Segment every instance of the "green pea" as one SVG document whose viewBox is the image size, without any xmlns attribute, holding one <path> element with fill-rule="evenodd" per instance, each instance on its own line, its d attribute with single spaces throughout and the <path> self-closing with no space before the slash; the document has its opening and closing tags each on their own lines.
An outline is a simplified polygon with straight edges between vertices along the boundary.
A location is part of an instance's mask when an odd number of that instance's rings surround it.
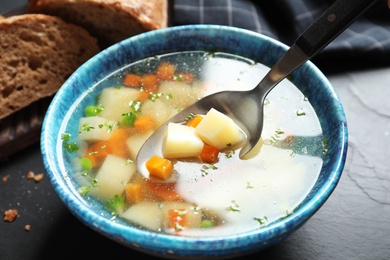
<svg viewBox="0 0 390 260">
<path fill-rule="evenodd" d="M 87 117 L 94 116 L 98 115 L 102 110 L 103 112 L 103 108 L 102 107 L 94 106 L 87 106 L 84 111 L 84 115 Z"/>
<path fill-rule="evenodd" d="M 212 220 L 205 219 L 201 221 L 200 227 L 203 228 L 209 228 L 214 226 L 214 224 Z"/>
<path fill-rule="evenodd" d="M 80 164 L 82 169 L 84 170 L 88 170 L 92 169 L 92 164 L 91 160 L 85 157 L 84 157 L 80 159 Z"/>
</svg>

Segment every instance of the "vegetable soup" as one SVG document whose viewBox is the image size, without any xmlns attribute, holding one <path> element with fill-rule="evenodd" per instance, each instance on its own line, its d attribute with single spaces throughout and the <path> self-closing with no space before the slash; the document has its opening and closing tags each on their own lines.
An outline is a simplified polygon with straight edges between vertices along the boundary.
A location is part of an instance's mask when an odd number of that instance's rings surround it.
<svg viewBox="0 0 390 260">
<path fill-rule="evenodd" d="M 262 137 L 251 156 L 244 160 L 238 159 L 240 145 L 207 148 L 205 152 L 201 143 L 195 152 L 189 149 L 187 137 L 181 141 L 174 138 L 200 122 L 207 115 L 190 115 L 183 119 L 184 124 L 176 126 L 173 132 L 174 145 L 170 147 L 168 158 L 151 158 L 150 164 L 159 171 L 168 169 L 178 174 L 178 180 L 173 183 L 158 183 L 146 179 L 136 171 L 135 162 L 138 151 L 147 138 L 162 124 L 179 111 L 206 95 L 225 90 L 251 90 L 261 79 L 270 68 L 245 58 L 225 53 L 199 52 L 174 53 L 153 57 L 131 64 L 114 72 L 92 86 L 72 107 L 72 115 L 61 129 L 63 158 L 73 168 L 69 176 L 76 190 L 87 203 L 102 203 L 102 214 L 107 214 L 112 220 L 163 233 L 182 236 L 210 236 L 231 235 L 265 227 L 270 223 L 287 216 L 297 209 L 316 181 L 322 166 L 323 159 L 327 154 L 327 140 L 323 137 L 319 120 L 309 101 L 289 80 L 285 79 L 268 94 L 264 108 L 264 126 Z M 208 122 L 222 122 L 218 115 Z M 214 127 L 209 125 L 207 131 L 212 131 Z M 175 154 L 176 147 L 181 151 Z"/>
</svg>

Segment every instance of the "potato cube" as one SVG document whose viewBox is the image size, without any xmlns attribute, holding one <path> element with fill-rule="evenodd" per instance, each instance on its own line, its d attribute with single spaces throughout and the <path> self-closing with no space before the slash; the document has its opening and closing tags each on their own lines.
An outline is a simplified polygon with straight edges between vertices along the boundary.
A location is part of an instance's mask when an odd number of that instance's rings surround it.
<svg viewBox="0 0 390 260">
<path fill-rule="evenodd" d="M 166 158 L 182 158 L 195 157 L 199 155 L 203 147 L 204 143 L 196 133 L 194 128 L 189 126 L 184 125 L 175 123 L 168 123 L 166 136 L 164 140 L 163 149 L 163 156 Z"/>
<path fill-rule="evenodd" d="M 125 88 L 127 87 L 117 88 L 113 87 L 111 88 L 107 88 L 103 89 L 100 98 L 100 104 L 105 108 L 99 115 L 108 119 L 120 122 L 122 121 L 122 114 L 127 113 L 133 111 L 131 105 L 135 103 L 132 102 L 136 102 L 139 94 L 139 90 L 132 88 Z"/>
<path fill-rule="evenodd" d="M 108 140 L 111 136 L 112 132 L 117 128 L 117 123 L 115 122 L 99 116 L 94 116 L 90 117 L 86 117 L 80 118 L 79 123 L 79 138 L 85 141 L 89 141 Z"/>
<path fill-rule="evenodd" d="M 126 143 L 129 151 L 130 157 L 134 162 L 140 149 L 147 139 L 152 135 L 153 131 L 149 131 L 149 132 L 142 134 L 133 135 L 127 139 Z"/>
<path fill-rule="evenodd" d="M 213 108 L 205 115 L 203 119 L 195 129 L 195 131 L 205 143 L 216 147 L 220 150 L 226 148 L 231 145 L 235 145 L 239 143 L 245 139 L 245 134 L 241 129 L 231 118 Z"/>
<path fill-rule="evenodd" d="M 153 230 L 158 230 L 161 228 L 162 218 L 162 211 L 160 208 L 158 203 L 146 201 L 142 201 L 142 202 L 135 204 L 127 209 L 121 216 L 122 217 L 134 223 Z"/>
<path fill-rule="evenodd" d="M 102 165 L 96 174 L 97 186 L 96 188 L 91 189 L 92 194 L 104 201 L 113 197 L 118 194 L 123 194 L 126 185 L 130 180 L 136 170 L 135 163 L 129 162 L 125 159 L 112 155 L 107 155 L 107 156 Z"/>
</svg>

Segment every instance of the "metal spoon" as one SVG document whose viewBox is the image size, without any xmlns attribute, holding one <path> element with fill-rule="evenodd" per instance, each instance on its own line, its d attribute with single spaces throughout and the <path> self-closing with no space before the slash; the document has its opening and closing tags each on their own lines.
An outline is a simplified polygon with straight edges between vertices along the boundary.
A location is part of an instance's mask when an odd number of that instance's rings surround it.
<svg viewBox="0 0 390 260">
<path fill-rule="evenodd" d="M 305 62 L 314 56 L 326 46 L 360 16 L 365 11 L 377 1 L 375 0 L 337 0 L 310 26 L 301 34 L 290 48 L 272 68 L 255 88 L 249 91 L 224 91 L 209 95 L 201 99 L 192 105 L 186 108 L 163 124 L 142 146 L 136 158 L 137 169 L 144 177 L 149 178 L 149 173 L 146 168 L 145 163 L 152 155 L 161 155 L 164 136 L 168 122 L 183 122 L 185 118 L 191 113 L 196 114 L 206 114 L 212 107 L 240 123 L 247 136 L 247 141 L 241 149 L 239 156 L 242 158 L 251 151 L 260 139 L 263 127 L 263 107 L 264 101 L 267 95 L 277 84 Z M 154 181 L 167 182 L 174 181 L 174 177 L 166 181 L 154 179 Z"/>
</svg>

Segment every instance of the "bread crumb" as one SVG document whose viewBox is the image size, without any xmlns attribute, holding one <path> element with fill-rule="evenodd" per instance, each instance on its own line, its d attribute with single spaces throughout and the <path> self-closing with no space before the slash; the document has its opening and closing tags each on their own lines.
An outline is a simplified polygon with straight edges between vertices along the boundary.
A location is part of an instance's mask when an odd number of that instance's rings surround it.
<svg viewBox="0 0 390 260">
<path fill-rule="evenodd" d="M 25 225 L 25 229 L 26 231 L 30 231 L 31 227 L 30 225 Z"/>
<path fill-rule="evenodd" d="M 35 182 L 39 182 L 43 179 L 44 175 L 43 173 L 36 174 L 32 171 L 30 170 L 27 174 L 27 179 L 34 179 Z"/>
<path fill-rule="evenodd" d="M 13 222 L 18 215 L 18 211 L 15 209 L 9 209 L 4 212 L 4 221 L 11 222 Z"/>
<path fill-rule="evenodd" d="M 43 173 L 39 173 L 41 174 L 36 174 L 34 177 L 35 182 L 39 182 L 43 179 L 44 175 Z"/>
<path fill-rule="evenodd" d="M 33 179 L 35 175 L 36 174 L 32 171 L 28 171 L 27 175 L 27 179 Z"/>
</svg>

